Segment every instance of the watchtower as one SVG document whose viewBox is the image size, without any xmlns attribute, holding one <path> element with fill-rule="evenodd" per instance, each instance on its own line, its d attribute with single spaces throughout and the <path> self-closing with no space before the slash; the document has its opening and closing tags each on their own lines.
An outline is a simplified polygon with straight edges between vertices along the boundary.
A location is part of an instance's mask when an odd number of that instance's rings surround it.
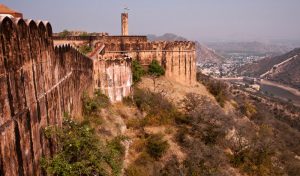
<svg viewBox="0 0 300 176">
<path fill-rule="evenodd" d="M 121 14 L 121 28 L 122 36 L 128 36 L 128 14 L 129 13 L 125 12 Z"/>
</svg>

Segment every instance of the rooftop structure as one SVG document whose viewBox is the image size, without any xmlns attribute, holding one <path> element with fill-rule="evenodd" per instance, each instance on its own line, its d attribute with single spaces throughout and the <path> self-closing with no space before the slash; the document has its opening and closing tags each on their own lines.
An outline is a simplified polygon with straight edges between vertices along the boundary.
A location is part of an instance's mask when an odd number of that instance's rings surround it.
<svg viewBox="0 0 300 176">
<path fill-rule="evenodd" d="M 6 16 L 18 18 L 23 18 L 23 14 L 14 10 L 13 10 L 9 8 L 3 4 L 0 4 L 0 17 L 2 16 Z"/>
</svg>

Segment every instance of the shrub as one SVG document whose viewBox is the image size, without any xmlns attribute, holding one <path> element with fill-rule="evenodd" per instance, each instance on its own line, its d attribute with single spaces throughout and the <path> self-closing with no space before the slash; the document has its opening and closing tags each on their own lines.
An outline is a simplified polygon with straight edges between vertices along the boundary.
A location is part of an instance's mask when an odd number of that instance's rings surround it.
<svg viewBox="0 0 300 176">
<path fill-rule="evenodd" d="M 146 73 L 145 72 L 141 65 L 140 64 L 137 60 L 133 60 L 132 63 L 132 78 L 134 83 L 136 83 L 140 81 L 142 76 Z"/>
<path fill-rule="evenodd" d="M 118 146 L 116 141 L 113 141 L 107 145 L 103 144 L 96 135 L 94 131 L 90 126 L 85 123 L 79 123 L 68 119 L 63 120 L 63 128 L 52 128 L 51 130 L 47 129 L 46 131 L 51 134 L 45 137 L 56 139 L 58 146 L 58 150 L 56 154 L 51 158 L 43 158 L 41 164 L 42 168 L 47 172 L 47 175 L 117 175 L 120 173 L 122 164 L 121 159 L 123 154 L 122 149 Z"/>
<path fill-rule="evenodd" d="M 207 146 L 196 140 L 195 140 L 192 145 L 193 146 L 190 146 L 188 151 L 187 156 L 183 163 L 184 170 L 184 174 L 182 175 L 190 175 L 195 176 L 202 175 L 206 176 L 215 175 L 222 175 L 219 169 L 222 167 L 220 167 L 224 162 L 224 160 L 222 155 L 221 150 L 216 147 L 212 146 Z"/>
<path fill-rule="evenodd" d="M 204 129 L 201 140 L 207 145 L 211 145 L 216 144 L 219 138 L 224 137 L 224 133 L 216 126 L 214 125 L 210 125 Z"/>
<path fill-rule="evenodd" d="M 134 102 L 132 97 L 130 96 L 126 96 L 128 97 L 124 97 L 122 100 L 122 101 L 125 105 L 130 106 L 134 105 Z"/>
<path fill-rule="evenodd" d="M 197 73 L 197 80 L 207 87 L 207 88 L 211 94 L 215 97 L 216 101 L 218 102 L 221 107 L 224 107 L 225 103 L 228 98 L 228 88 L 227 84 L 220 81 L 211 79 L 209 76 L 204 75 L 200 73 Z"/>
<path fill-rule="evenodd" d="M 165 152 L 166 152 L 169 147 L 169 145 L 167 141 L 163 140 L 163 135 L 161 134 L 153 134 L 148 137 L 146 145 L 147 151 L 148 154 L 155 159 L 158 159 L 162 157 Z"/>
<path fill-rule="evenodd" d="M 160 65 L 158 61 L 154 59 L 155 60 L 152 60 L 151 64 L 150 64 L 148 69 L 148 73 L 152 76 L 158 77 L 164 75 L 165 73 L 165 72 L 164 68 Z"/>
<path fill-rule="evenodd" d="M 201 103 L 202 101 L 203 103 L 203 96 L 198 95 L 200 94 L 192 93 L 187 93 L 182 101 L 182 102 L 184 106 L 184 110 L 187 112 L 195 111 L 195 110 Z"/>
<path fill-rule="evenodd" d="M 245 172 L 250 175 L 276 175 L 281 170 L 273 163 L 272 158 L 275 154 L 273 140 L 274 136 L 273 131 L 269 126 L 262 125 L 256 134 L 249 142 L 250 145 L 246 145 L 238 150 L 233 150 L 235 151 L 233 155 L 230 159 L 231 164 L 235 167 L 238 167 Z"/>
<path fill-rule="evenodd" d="M 247 102 L 242 103 L 242 105 L 240 105 L 240 109 L 241 113 L 249 117 L 251 117 L 257 113 L 256 107 L 252 104 L 251 103 L 246 101 Z"/>
<path fill-rule="evenodd" d="M 93 97 L 89 97 L 85 92 L 82 98 L 83 106 L 83 112 L 85 116 L 92 116 L 97 115 L 98 111 L 102 108 L 106 108 L 110 105 L 110 101 L 108 97 L 100 92 L 99 90 L 95 91 Z"/>
<path fill-rule="evenodd" d="M 155 93 L 150 91 L 146 91 L 141 89 L 136 88 L 134 91 L 133 99 L 136 105 L 140 111 L 143 111 L 147 113 L 146 117 L 141 121 L 143 125 L 155 125 L 170 124 L 174 122 L 176 117 L 180 115 L 180 112 L 178 112 L 177 108 L 170 102 L 160 93 Z"/>
<path fill-rule="evenodd" d="M 92 47 L 91 47 L 87 45 L 83 45 L 79 47 L 79 51 L 83 54 L 87 54 L 91 52 L 92 51 Z"/>
<path fill-rule="evenodd" d="M 222 107 L 224 107 L 225 103 L 225 102 L 227 98 L 226 93 L 227 95 L 227 86 L 226 84 L 221 82 L 222 81 L 211 81 L 207 86 L 208 88 L 210 93 L 215 97 L 217 101 L 220 105 Z"/>
</svg>

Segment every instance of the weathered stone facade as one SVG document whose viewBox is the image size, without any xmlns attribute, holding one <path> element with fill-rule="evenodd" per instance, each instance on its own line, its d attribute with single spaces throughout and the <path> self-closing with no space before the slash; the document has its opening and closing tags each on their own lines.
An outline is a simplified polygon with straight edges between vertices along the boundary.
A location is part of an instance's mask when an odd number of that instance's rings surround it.
<svg viewBox="0 0 300 176">
<path fill-rule="evenodd" d="M 94 81 L 95 89 L 100 89 L 102 93 L 106 94 L 110 99 L 113 102 L 121 101 L 123 98 L 129 96 L 131 92 L 132 81 L 131 62 L 131 58 L 127 56 L 121 55 L 111 58 L 107 58 L 101 57 L 94 60 Z"/>
<path fill-rule="evenodd" d="M 87 90 L 93 81 L 92 75 L 93 65 L 93 61 L 80 53 L 69 45 L 61 46 L 54 48 L 52 37 L 52 30 L 51 26 L 48 22 L 18 19 L 11 19 L 6 17 L 0 19 L 0 127 L 0 175 L 14 176 L 17 175 L 43 175 L 40 166 L 40 158 L 43 156 L 51 156 L 55 151 L 55 142 L 45 138 L 43 134 L 43 129 L 49 125 L 56 125 L 60 126 L 62 122 L 63 113 L 67 112 L 74 116 L 80 114 L 81 110 L 81 95 L 84 90 Z"/>
<path fill-rule="evenodd" d="M 155 59 L 165 68 L 166 72 L 165 76 L 176 81 L 180 82 L 184 84 L 188 84 L 192 85 L 196 80 L 196 65 L 195 46 L 194 42 L 185 41 L 165 42 L 146 42 L 142 41 L 132 42 L 128 42 L 123 42 L 117 43 L 111 42 L 105 44 L 104 53 L 103 57 L 112 57 L 112 58 L 121 53 L 125 53 L 132 58 L 140 61 L 140 63 L 146 67 L 150 64 L 153 59 Z"/>
</svg>

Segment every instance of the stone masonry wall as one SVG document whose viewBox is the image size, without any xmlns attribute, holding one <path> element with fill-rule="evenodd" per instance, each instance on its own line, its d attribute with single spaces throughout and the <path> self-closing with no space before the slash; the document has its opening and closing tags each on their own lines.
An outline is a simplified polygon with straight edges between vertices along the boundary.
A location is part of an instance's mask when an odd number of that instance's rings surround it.
<svg viewBox="0 0 300 176">
<path fill-rule="evenodd" d="M 11 19 L 7 17 L 0 19 L 0 175 L 14 176 L 17 175 L 44 175 L 40 168 L 40 158 L 44 156 L 51 156 L 55 151 L 55 141 L 48 140 L 44 137 L 43 132 L 44 127 L 51 125 L 61 125 L 63 113 L 68 111 L 72 116 L 81 112 L 80 94 L 92 84 L 92 73 L 93 65 L 92 60 L 84 56 L 68 45 L 54 48 L 52 37 L 52 30 L 51 25 L 47 22 L 18 19 Z"/>
<path fill-rule="evenodd" d="M 120 55 L 113 58 L 98 58 L 94 60 L 94 81 L 95 87 L 96 89 L 100 89 L 102 93 L 106 94 L 110 99 L 113 102 L 121 101 L 123 98 L 129 96 L 131 92 L 132 80 L 131 63 L 131 59 L 132 58 Z"/>
<path fill-rule="evenodd" d="M 158 60 L 161 65 L 165 68 L 166 72 L 165 76 L 178 82 L 185 84 L 192 84 L 196 82 L 196 62 L 195 43 L 187 41 L 177 41 L 173 42 L 136 42 L 114 43 L 115 42 L 106 43 L 105 46 L 104 57 L 114 57 L 122 53 L 126 53 L 131 57 L 140 61 L 142 65 L 147 66 L 150 64 L 153 59 Z"/>
</svg>

